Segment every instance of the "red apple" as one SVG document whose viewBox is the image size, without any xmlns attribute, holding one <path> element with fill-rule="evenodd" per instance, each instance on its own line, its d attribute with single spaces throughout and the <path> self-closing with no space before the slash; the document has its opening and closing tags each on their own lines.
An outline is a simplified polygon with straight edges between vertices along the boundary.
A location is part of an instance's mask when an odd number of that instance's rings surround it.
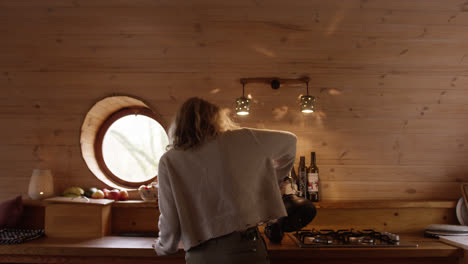
<svg viewBox="0 0 468 264">
<path fill-rule="evenodd" d="M 109 195 L 110 191 L 107 189 L 106 188 L 102 189 L 102 190 L 104 194 L 104 198 L 109 199 L 110 199 Z"/>
<path fill-rule="evenodd" d="M 112 199 L 116 201 L 118 201 L 120 197 L 120 191 L 117 189 L 113 189 L 115 190 L 111 190 L 109 193 L 109 195 L 108 199 Z"/>
<path fill-rule="evenodd" d="M 125 201 L 129 199 L 129 195 L 127 191 L 125 190 L 121 190 L 120 193 L 120 200 Z"/>
<path fill-rule="evenodd" d="M 98 190 L 92 194 L 91 198 L 96 199 L 103 199 L 105 196 L 104 192 L 100 190 Z"/>
</svg>

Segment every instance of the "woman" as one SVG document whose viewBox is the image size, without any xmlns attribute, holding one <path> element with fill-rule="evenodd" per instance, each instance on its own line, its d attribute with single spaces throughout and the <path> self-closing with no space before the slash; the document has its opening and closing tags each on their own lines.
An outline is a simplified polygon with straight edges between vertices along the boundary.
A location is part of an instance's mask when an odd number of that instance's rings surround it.
<svg viewBox="0 0 468 264">
<path fill-rule="evenodd" d="M 174 254 L 178 249 L 179 241 L 182 241 L 186 254 L 186 263 L 269 263 L 265 244 L 257 229 L 258 224 L 285 216 L 286 212 L 279 189 L 279 184 L 288 174 L 294 164 L 296 149 L 296 138 L 293 134 L 285 132 L 239 128 L 232 123 L 226 114 L 218 106 L 198 98 L 191 98 L 184 103 L 176 115 L 175 126 L 171 136 L 173 140 L 172 148 L 160 158 L 158 177 L 159 187 L 159 236 L 154 247 L 158 255 Z"/>
</svg>

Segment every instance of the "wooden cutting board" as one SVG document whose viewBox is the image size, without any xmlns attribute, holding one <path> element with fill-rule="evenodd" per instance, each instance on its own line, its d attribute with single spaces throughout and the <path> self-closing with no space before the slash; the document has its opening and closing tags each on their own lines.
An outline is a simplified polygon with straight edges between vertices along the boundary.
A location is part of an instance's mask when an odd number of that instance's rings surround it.
<svg viewBox="0 0 468 264">
<path fill-rule="evenodd" d="M 106 199 L 93 199 L 81 197 L 72 198 L 70 197 L 62 197 L 58 196 L 60 197 L 54 197 L 45 199 L 43 200 L 47 202 L 60 203 L 75 203 L 86 204 L 105 205 L 110 204 L 114 202 L 114 200 Z"/>
<path fill-rule="evenodd" d="M 440 235 L 439 240 L 447 244 L 462 248 L 466 250 L 468 250 L 468 236 L 441 236 Z"/>
</svg>

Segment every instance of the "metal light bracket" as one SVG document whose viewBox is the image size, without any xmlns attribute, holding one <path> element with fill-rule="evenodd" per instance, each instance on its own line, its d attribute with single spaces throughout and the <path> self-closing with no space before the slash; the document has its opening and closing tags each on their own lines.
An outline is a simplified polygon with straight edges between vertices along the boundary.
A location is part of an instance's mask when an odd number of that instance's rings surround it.
<svg viewBox="0 0 468 264">
<path fill-rule="evenodd" d="M 273 90 L 274 88 L 275 90 L 280 88 L 281 84 L 299 84 L 308 83 L 310 79 L 308 78 L 310 77 L 303 77 L 294 79 L 292 78 L 286 78 L 268 77 L 262 78 L 264 77 L 260 77 L 256 78 L 242 78 L 240 79 L 240 83 L 244 85 L 246 84 L 253 83 L 260 83 L 269 84 Z"/>
</svg>

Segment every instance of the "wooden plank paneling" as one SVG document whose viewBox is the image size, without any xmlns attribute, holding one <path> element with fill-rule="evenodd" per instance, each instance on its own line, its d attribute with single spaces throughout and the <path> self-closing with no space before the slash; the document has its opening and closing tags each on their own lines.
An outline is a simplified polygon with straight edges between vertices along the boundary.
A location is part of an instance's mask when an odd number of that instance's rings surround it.
<svg viewBox="0 0 468 264">
<path fill-rule="evenodd" d="M 80 129 L 86 113 L 96 101 L 113 94 L 132 95 L 142 99 L 169 122 L 183 101 L 192 96 L 201 96 L 231 110 L 241 91 L 239 78 L 276 76 L 293 79 L 304 75 L 310 76 L 310 92 L 317 97 L 317 112 L 308 116 L 299 113 L 297 99 L 306 90 L 302 85 L 283 86 L 276 92 L 263 85 L 249 84 L 245 91 L 253 97 L 251 116 L 233 119 L 243 126 L 288 130 L 298 135 L 298 155 L 309 157 L 311 151 L 316 151 L 324 189 L 323 198 L 331 200 L 362 199 L 457 199 L 460 193 L 458 183 L 468 181 L 468 169 L 465 161 L 468 154 L 468 96 L 467 87 L 468 43 L 468 7 L 464 0 L 420 0 L 414 1 L 350 0 L 311 1 L 299 0 L 285 3 L 278 0 L 265 2 L 200 0 L 194 1 L 108 0 L 86 1 L 79 0 L 13 1 L 0 0 L 0 34 L 4 37 L 0 43 L 0 115 L 0 167 L 5 173 L 1 176 L 0 199 L 6 199 L 18 193 L 25 194 L 32 169 L 38 167 L 50 167 L 54 174 L 57 192 L 71 185 L 105 187 L 92 174 L 83 162 L 79 146 Z"/>
<path fill-rule="evenodd" d="M 351 181 L 341 182 L 332 182 L 322 181 L 323 199 L 326 200 L 395 200 L 393 199 L 408 200 L 450 199 L 454 200 L 461 197 L 460 188 L 460 183 L 444 182 L 431 183 L 425 182 L 355 182 Z"/>
<path fill-rule="evenodd" d="M 351 226 L 357 229 L 367 229 L 371 228 L 376 230 L 400 233 L 417 233 L 422 234 L 426 226 L 436 223 L 441 224 L 459 224 L 453 209 L 427 208 L 412 208 L 390 209 L 344 209 L 340 210 L 320 208 L 315 219 L 306 227 L 309 229 L 347 229 Z"/>
</svg>

